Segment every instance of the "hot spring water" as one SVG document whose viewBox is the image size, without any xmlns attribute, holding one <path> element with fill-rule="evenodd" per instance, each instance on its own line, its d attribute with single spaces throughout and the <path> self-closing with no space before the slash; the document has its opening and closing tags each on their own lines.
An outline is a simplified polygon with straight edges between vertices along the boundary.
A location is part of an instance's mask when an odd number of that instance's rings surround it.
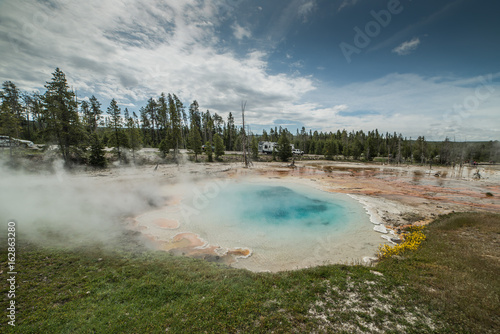
<svg viewBox="0 0 500 334">
<path fill-rule="evenodd" d="M 327 193 L 310 187 L 288 183 L 233 183 L 229 182 L 213 193 L 207 201 L 189 214 L 180 219 L 180 232 L 194 232 L 211 245 L 216 245 L 226 248 L 248 248 L 252 250 L 252 254 L 249 258 L 241 259 L 233 266 L 258 271 L 268 270 L 273 271 L 300 268 L 328 263 L 346 262 L 360 260 L 364 256 L 372 256 L 381 242 L 380 236 L 375 232 L 363 207 L 355 200 L 343 194 Z M 183 202 L 184 206 L 192 206 L 200 192 L 184 198 Z"/>
</svg>

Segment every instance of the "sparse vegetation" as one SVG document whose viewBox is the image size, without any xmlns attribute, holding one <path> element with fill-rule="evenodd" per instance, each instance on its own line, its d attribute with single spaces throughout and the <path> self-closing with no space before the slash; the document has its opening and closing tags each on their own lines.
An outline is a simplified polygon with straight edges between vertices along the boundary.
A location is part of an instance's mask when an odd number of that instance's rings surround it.
<svg viewBox="0 0 500 334">
<path fill-rule="evenodd" d="M 420 221 L 424 219 L 424 216 L 414 212 L 407 212 L 401 215 L 401 217 L 409 223 L 414 223 L 418 221 Z"/>
<path fill-rule="evenodd" d="M 420 245 L 426 238 L 423 226 L 412 226 L 408 228 L 408 232 L 401 234 L 404 240 L 401 244 L 391 245 L 384 244 L 379 247 L 378 256 L 381 259 L 391 257 L 397 255 L 401 255 L 408 251 L 413 251 L 417 250 Z"/>
</svg>

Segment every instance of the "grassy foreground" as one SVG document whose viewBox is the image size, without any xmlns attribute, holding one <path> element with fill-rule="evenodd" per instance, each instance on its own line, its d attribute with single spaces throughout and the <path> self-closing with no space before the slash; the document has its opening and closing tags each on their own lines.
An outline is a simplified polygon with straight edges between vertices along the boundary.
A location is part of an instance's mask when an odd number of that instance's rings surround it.
<svg viewBox="0 0 500 334">
<path fill-rule="evenodd" d="M 379 333 L 460 333 L 493 333 L 500 328 L 500 250 L 500 215 L 481 213 L 463 213 L 440 217 L 424 230 L 427 238 L 419 249 L 394 258 L 385 259 L 375 267 L 335 265 L 282 273 L 255 273 L 223 267 L 214 263 L 145 250 L 138 246 L 133 236 L 125 236 L 113 250 L 100 244 L 76 248 L 48 248 L 24 241 L 20 236 L 17 241 L 16 328 L 7 325 L 6 309 L 8 301 L 6 275 L 7 252 L 6 237 L 1 240 L 2 279 L 0 284 L 3 310 L 0 333 L 247 333 L 308 333 L 312 332 Z"/>
</svg>

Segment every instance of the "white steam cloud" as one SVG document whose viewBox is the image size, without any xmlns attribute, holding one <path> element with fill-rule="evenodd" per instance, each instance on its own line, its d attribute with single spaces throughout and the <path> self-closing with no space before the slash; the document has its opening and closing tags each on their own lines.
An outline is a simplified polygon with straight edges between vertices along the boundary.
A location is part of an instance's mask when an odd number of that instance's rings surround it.
<svg viewBox="0 0 500 334">
<path fill-rule="evenodd" d="M 14 171 L 4 168 L 0 168 L 0 220 L 6 223 L 11 220 L 16 221 L 17 230 L 19 234 L 26 236 L 30 239 L 41 239 L 47 232 L 57 235 L 64 240 L 64 244 L 69 246 L 88 241 L 99 241 L 105 243 L 123 232 L 124 223 L 127 217 L 153 206 L 161 205 L 165 202 L 159 191 L 158 182 L 154 185 L 152 177 L 144 181 L 140 177 L 115 179 L 107 177 L 102 177 L 98 174 L 88 175 L 68 175 L 62 169 L 54 174 L 30 174 Z"/>
</svg>

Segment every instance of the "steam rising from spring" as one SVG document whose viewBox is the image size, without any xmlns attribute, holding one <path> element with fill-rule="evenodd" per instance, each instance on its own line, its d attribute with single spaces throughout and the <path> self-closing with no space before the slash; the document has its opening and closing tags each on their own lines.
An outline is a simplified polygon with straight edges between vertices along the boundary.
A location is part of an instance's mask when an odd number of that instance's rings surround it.
<svg viewBox="0 0 500 334">
<path fill-rule="evenodd" d="M 151 177 L 147 178 L 135 177 L 127 178 L 125 173 L 135 173 L 135 169 L 121 172 L 120 178 L 103 177 L 99 173 L 72 175 L 65 172 L 61 164 L 55 163 L 54 168 L 56 173 L 47 173 L 31 174 L 0 167 L 0 220 L 6 223 L 10 220 L 16 220 L 18 232 L 32 240 L 43 241 L 44 236 L 48 234 L 59 236 L 58 240 L 64 240 L 64 246 L 75 245 L 84 241 L 100 241 L 106 243 L 119 234 L 123 229 L 123 222 L 126 217 L 152 206 L 161 205 L 163 200 L 159 193 L 158 183 Z"/>
</svg>

